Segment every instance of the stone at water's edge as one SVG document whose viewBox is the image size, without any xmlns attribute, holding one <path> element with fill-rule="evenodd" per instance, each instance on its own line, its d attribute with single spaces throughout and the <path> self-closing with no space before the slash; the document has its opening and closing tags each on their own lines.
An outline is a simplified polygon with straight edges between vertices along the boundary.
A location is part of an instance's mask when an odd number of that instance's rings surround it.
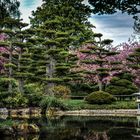
<svg viewBox="0 0 140 140">
<path fill-rule="evenodd" d="M 7 119 L 8 115 L 8 110 L 5 108 L 0 108 L 0 118 L 3 119 Z"/>
<path fill-rule="evenodd" d="M 5 108 L 0 108 L 0 114 L 4 115 L 8 115 L 8 110 Z"/>
<path fill-rule="evenodd" d="M 33 114 L 39 115 L 41 111 L 41 109 L 37 108 L 22 108 L 18 109 L 9 109 L 9 113 L 11 117 L 12 116 L 15 115 L 13 116 L 17 115 L 15 116 L 20 115 L 24 115 L 22 116 L 26 115 Z"/>
<path fill-rule="evenodd" d="M 40 131 L 39 127 L 35 124 L 22 123 L 24 124 L 20 124 L 13 126 L 14 132 L 15 132 L 20 135 L 25 134 L 36 134 L 40 132 Z"/>
<path fill-rule="evenodd" d="M 25 123 L 21 124 L 16 124 L 13 126 L 4 126 L 0 127 L 0 136 L 12 136 L 19 135 L 34 134 L 38 134 L 40 131 L 39 127 L 35 124 L 30 124 Z"/>
</svg>

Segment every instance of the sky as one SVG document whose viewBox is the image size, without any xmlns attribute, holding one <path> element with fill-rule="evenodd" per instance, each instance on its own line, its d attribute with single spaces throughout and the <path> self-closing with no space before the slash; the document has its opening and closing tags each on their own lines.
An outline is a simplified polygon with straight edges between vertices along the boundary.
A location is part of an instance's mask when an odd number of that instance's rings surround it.
<svg viewBox="0 0 140 140">
<path fill-rule="evenodd" d="M 90 16 L 89 20 L 96 28 L 92 30 L 97 33 L 101 33 L 103 34 L 103 38 L 110 39 L 114 40 L 113 45 L 118 45 L 123 42 L 127 42 L 129 38 L 133 35 L 133 25 L 134 21 L 133 21 L 132 17 L 126 14 L 122 14 L 118 12 L 118 13 L 111 15 L 91 15 L 91 18 Z M 20 0 L 20 8 L 21 14 L 22 12 L 21 18 L 23 18 L 24 22 L 30 23 L 29 22 L 29 18 L 27 17 L 31 16 L 31 11 L 36 10 L 36 8 L 42 4 L 42 0 Z M 87 4 L 87 0 L 83 0 L 85 1 L 83 2 Z"/>
</svg>

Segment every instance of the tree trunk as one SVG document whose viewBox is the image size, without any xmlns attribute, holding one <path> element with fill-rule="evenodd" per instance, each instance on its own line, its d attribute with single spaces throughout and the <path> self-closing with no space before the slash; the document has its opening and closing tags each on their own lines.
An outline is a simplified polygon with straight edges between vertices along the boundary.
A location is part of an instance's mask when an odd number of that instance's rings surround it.
<svg viewBox="0 0 140 140">
<path fill-rule="evenodd" d="M 19 78 L 18 81 L 18 90 L 20 93 L 24 93 L 23 87 L 24 85 L 24 83 L 22 78 Z M 21 66 L 20 61 L 22 53 L 22 49 L 21 48 L 19 53 L 18 60 L 18 70 L 20 73 L 20 68 Z"/>
<path fill-rule="evenodd" d="M 98 75 L 98 81 L 99 91 L 102 91 L 103 89 L 103 84 L 102 80 L 103 80 L 101 76 Z"/>
<path fill-rule="evenodd" d="M 8 92 L 11 93 L 12 93 L 12 84 L 11 80 L 12 76 L 12 68 L 13 67 L 9 66 L 9 79 Z M 9 63 L 12 64 L 12 43 L 10 46 L 9 59 Z"/>
<path fill-rule="evenodd" d="M 103 90 L 103 86 L 102 81 L 99 81 L 98 84 L 100 92 L 101 91 Z"/>
<path fill-rule="evenodd" d="M 24 88 L 23 90 L 24 82 L 21 77 L 18 82 L 18 88 L 20 93 L 24 93 Z"/>
<path fill-rule="evenodd" d="M 50 65 L 49 63 L 46 69 L 46 77 L 52 79 L 50 78 L 54 78 L 53 75 L 55 71 L 55 61 L 51 56 L 50 61 Z M 51 82 L 48 82 L 45 88 L 45 93 L 51 95 L 53 95 L 53 93 L 51 89 L 53 88 L 55 84 L 54 83 L 50 81 Z"/>
</svg>

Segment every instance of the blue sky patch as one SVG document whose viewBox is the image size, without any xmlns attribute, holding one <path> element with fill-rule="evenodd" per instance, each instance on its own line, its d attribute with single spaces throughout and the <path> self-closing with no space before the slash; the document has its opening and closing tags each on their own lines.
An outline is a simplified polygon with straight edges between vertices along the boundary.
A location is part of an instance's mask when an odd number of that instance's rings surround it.
<svg viewBox="0 0 140 140">
<path fill-rule="evenodd" d="M 34 7 L 34 6 L 37 1 L 38 0 L 23 0 L 23 6 L 27 8 Z"/>
</svg>

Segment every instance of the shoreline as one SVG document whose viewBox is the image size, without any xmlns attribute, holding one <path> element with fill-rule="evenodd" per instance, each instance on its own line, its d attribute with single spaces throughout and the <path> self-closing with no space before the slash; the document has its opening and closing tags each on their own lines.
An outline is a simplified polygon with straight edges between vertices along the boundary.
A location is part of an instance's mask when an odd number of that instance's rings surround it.
<svg viewBox="0 0 140 140">
<path fill-rule="evenodd" d="M 119 109 L 109 110 L 103 109 L 101 110 L 81 110 L 65 111 L 59 111 L 55 112 L 55 115 L 59 115 L 70 116 L 125 116 L 123 117 L 128 116 L 140 116 L 140 111 L 137 111 L 137 109 Z"/>
<path fill-rule="evenodd" d="M 140 116 L 140 111 L 139 111 L 136 109 L 106 109 L 88 110 L 90 109 L 78 110 L 72 110 L 66 111 L 58 110 L 54 108 L 51 109 L 47 111 L 46 112 L 46 116 L 122 116 L 126 117 L 133 116 Z M 22 108 L 20 109 L 11 109 L 9 110 L 8 108 L 7 112 L 3 112 L 3 111 L 0 112 L 0 116 L 4 115 L 8 116 L 9 115 L 12 117 L 19 117 L 24 118 L 25 116 L 27 117 L 31 116 L 29 117 L 36 116 L 41 117 L 41 109 L 39 108 Z"/>
</svg>

